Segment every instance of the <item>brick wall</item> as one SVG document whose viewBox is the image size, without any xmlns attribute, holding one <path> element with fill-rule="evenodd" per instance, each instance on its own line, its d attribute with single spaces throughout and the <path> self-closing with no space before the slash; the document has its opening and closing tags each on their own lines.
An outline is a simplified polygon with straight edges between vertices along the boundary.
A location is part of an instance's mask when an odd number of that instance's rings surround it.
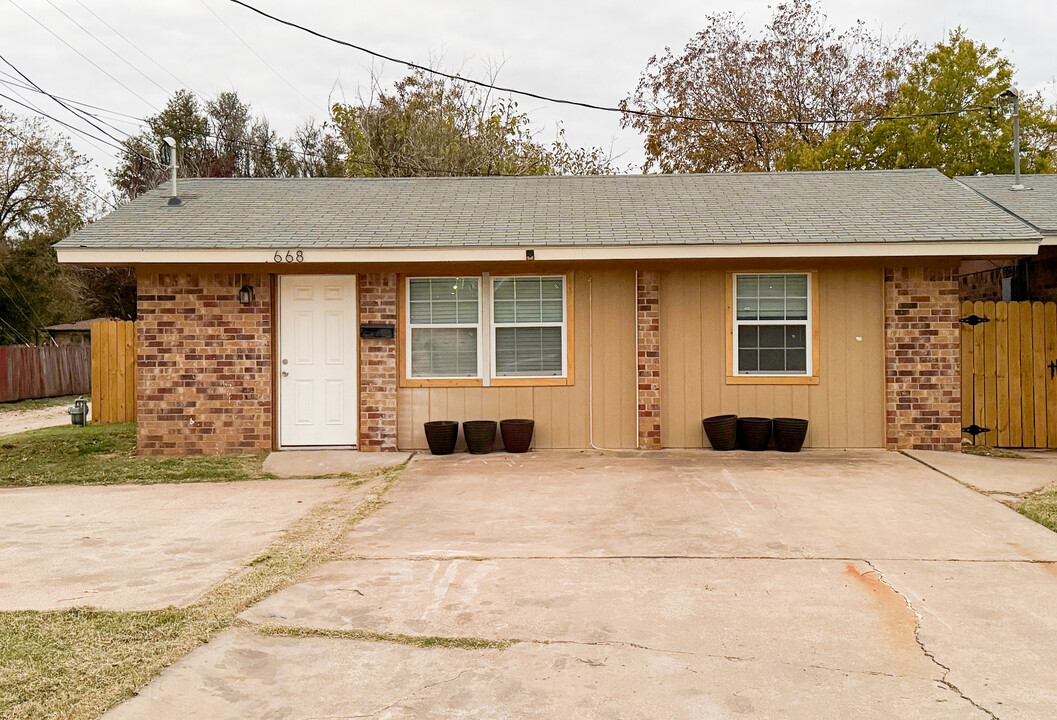
<svg viewBox="0 0 1057 720">
<path fill-rule="evenodd" d="M 360 339 L 360 407 L 359 450 L 364 451 L 389 451 L 397 449 L 397 348 L 395 339 Z M 382 323 L 395 325 L 397 318 L 397 277 L 395 273 L 369 273 L 359 275 L 360 324 Z"/>
<path fill-rule="evenodd" d="M 138 453 L 152 455 L 245 453 L 266 452 L 272 448 L 272 301 L 269 276 L 226 273 L 208 274 L 140 273 L 138 280 L 137 369 Z M 254 287 L 256 299 L 250 306 L 241 306 L 236 295 L 244 283 Z"/>
<path fill-rule="evenodd" d="M 889 449 L 918 449 L 959 450 L 961 443 L 960 421 L 959 330 L 959 284 L 954 267 L 912 267 L 885 269 L 885 292 L 886 444 Z"/>
<path fill-rule="evenodd" d="M 660 273 L 639 271 L 636 290 L 637 318 L 638 441 L 640 449 L 653 450 L 661 448 L 660 371 Z"/>
</svg>

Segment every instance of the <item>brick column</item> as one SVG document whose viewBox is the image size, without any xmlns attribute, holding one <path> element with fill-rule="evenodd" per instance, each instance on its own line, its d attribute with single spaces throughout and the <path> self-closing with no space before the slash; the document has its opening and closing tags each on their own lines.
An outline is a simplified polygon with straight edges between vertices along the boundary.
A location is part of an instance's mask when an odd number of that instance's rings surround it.
<svg viewBox="0 0 1057 720">
<path fill-rule="evenodd" d="M 397 348 L 395 339 L 360 339 L 360 417 L 358 450 L 363 451 L 397 451 Z M 359 319 L 361 324 L 380 323 L 395 325 L 397 320 L 397 277 L 395 273 L 369 273 L 359 275 Z"/>
<path fill-rule="evenodd" d="M 636 289 L 637 315 L 637 375 L 638 441 L 640 450 L 656 450 L 661 448 L 660 389 L 660 274 L 653 271 L 639 271 Z"/>
<path fill-rule="evenodd" d="M 961 445 L 959 317 L 959 286 L 954 267 L 911 267 L 885 269 L 886 444 L 889 450 L 911 449 L 958 450 Z"/>
<path fill-rule="evenodd" d="M 272 351 L 272 302 L 270 278 L 266 275 L 223 273 L 140 273 L 138 277 L 137 366 L 137 452 L 144 455 L 248 453 L 266 452 L 272 449 L 273 378 Z M 246 307 L 239 303 L 238 292 L 243 285 L 254 286 L 255 301 Z"/>
</svg>

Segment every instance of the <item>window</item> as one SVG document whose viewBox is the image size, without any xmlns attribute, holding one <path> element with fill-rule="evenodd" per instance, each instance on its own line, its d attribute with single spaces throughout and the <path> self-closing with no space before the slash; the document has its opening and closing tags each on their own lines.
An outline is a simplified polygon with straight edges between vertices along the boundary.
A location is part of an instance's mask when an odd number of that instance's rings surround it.
<svg viewBox="0 0 1057 720">
<path fill-rule="evenodd" d="M 564 374 L 565 319 L 564 296 L 564 277 L 496 277 L 493 282 L 492 321 L 494 336 L 494 376 L 499 377 L 558 377 Z"/>
<path fill-rule="evenodd" d="M 570 376 L 568 365 L 567 281 L 565 276 L 513 276 L 491 277 L 487 274 L 480 277 L 408 278 L 406 284 L 406 359 L 404 383 L 408 385 L 442 385 L 567 384 Z"/>
<path fill-rule="evenodd" d="M 813 371 L 811 300 L 811 273 L 740 274 L 733 274 L 733 297 L 732 358 L 734 376 L 811 376 Z"/>
<path fill-rule="evenodd" d="M 408 283 L 408 318 L 410 358 L 410 376 L 420 378 L 473 378 L 479 376 L 480 305 L 479 278 L 411 278 Z"/>
</svg>

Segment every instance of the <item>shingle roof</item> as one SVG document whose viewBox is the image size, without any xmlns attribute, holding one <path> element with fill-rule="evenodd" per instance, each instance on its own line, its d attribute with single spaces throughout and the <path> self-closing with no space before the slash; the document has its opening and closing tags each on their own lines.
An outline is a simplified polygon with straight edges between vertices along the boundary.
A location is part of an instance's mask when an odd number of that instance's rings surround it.
<svg viewBox="0 0 1057 720">
<path fill-rule="evenodd" d="M 1051 174 L 1021 175 L 1021 183 L 1025 189 L 1015 191 L 1011 189 L 1014 183 L 1014 175 L 989 175 L 960 177 L 956 178 L 989 199 L 1045 233 L 1057 233 L 1057 175 Z"/>
<path fill-rule="evenodd" d="M 933 170 L 827 172 L 571 177 L 356 179 L 186 179 L 178 183 L 183 205 L 169 207 L 166 187 L 152 191 L 58 243 L 61 248 L 152 249 L 261 248 L 385 248 L 668 245 L 1016 241 L 1039 239 L 1038 233 L 965 187 Z"/>
</svg>

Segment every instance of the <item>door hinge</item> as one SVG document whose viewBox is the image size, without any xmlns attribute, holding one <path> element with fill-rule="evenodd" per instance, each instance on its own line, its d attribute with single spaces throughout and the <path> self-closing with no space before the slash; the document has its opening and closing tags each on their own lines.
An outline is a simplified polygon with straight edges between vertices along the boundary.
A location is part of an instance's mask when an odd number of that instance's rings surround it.
<svg viewBox="0 0 1057 720">
<path fill-rule="evenodd" d="M 980 324 L 990 322 L 990 318 L 979 316 L 974 314 L 967 317 L 961 318 L 958 322 L 974 327 Z"/>
<path fill-rule="evenodd" d="M 1052 360 L 1047 366 L 1050 371 L 1051 379 L 1057 378 L 1057 360 Z"/>
</svg>

